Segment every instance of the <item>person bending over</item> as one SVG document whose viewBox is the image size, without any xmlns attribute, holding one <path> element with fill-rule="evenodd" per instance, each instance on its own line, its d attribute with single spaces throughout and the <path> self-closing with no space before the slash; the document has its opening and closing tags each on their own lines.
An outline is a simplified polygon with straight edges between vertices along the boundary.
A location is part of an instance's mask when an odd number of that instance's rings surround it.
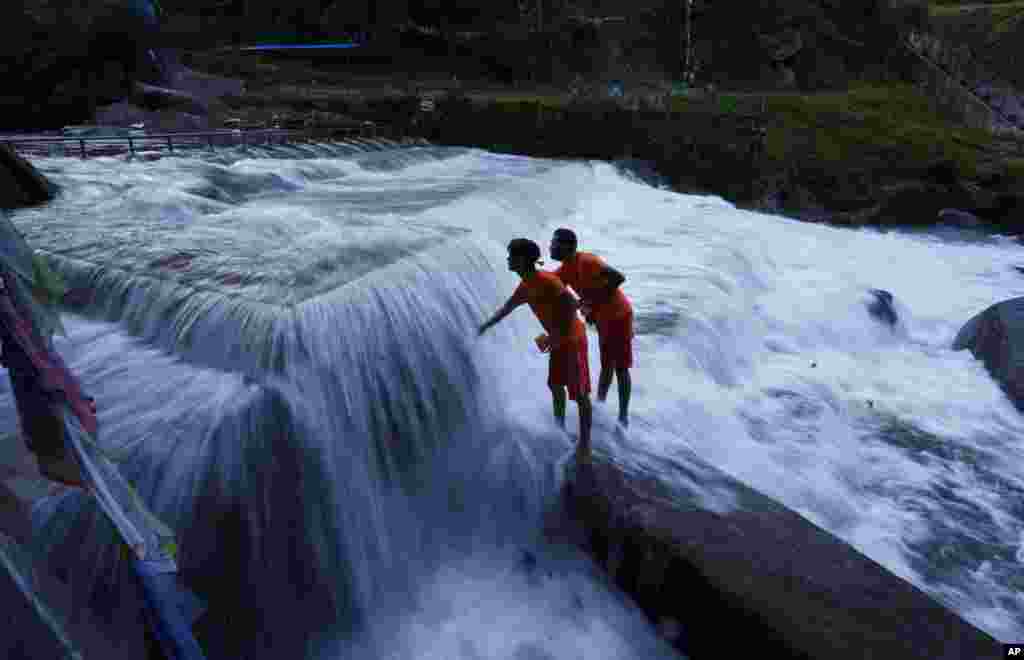
<svg viewBox="0 0 1024 660">
<path fill-rule="evenodd" d="M 577 313 L 578 304 L 574 296 L 554 274 L 536 270 L 536 264 L 540 258 L 540 247 L 529 239 L 517 238 L 508 244 L 508 268 L 519 275 L 522 281 L 510 298 L 492 317 L 479 327 L 479 336 L 524 303 L 528 304 L 548 335 L 538 336 L 538 345 L 542 351 L 549 353 L 549 367 L 548 384 L 552 395 L 554 412 L 557 423 L 564 429 L 566 409 L 566 395 L 577 403 L 580 422 L 579 442 L 576 451 L 577 460 L 584 462 L 590 459 L 591 404 L 589 399 L 590 381 L 585 327 Z"/>
</svg>

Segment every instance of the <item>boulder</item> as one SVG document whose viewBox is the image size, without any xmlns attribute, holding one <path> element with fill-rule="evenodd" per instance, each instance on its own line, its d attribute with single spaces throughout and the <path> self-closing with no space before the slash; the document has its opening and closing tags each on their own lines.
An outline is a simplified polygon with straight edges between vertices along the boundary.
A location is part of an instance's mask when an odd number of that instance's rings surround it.
<svg viewBox="0 0 1024 660">
<path fill-rule="evenodd" d="M 970 350 L 974 357 L 983 361 L 986 368 L 1018 409 L 1024 411 L 1024 297 L 1018 297 L 992 305 L 972 318 L 960 329 L 952 345 L 953 350 Z"/>
<path fill-rule="evenodd" d="M 579 468 L 567 482 L 565 516 L 545 526 L 550 536 L 577 520 L 583 529 L 572 532 L 626 593 L 630 594 L 653 622 L 675 621 L 680 627 L 676 646 L 692 658 L 732 657 L 738 648 L 756 648 L 758 657 L 847 660 L 880 659 L 959 660 L 998 657 L 1000 642 L 960 618 L 926 594 L 793 511 L 692 456 L 651 468 L 633 469 L 595 454 L 592 464 Z"/>
<path fill-rule="evenodd" d="M 877 289 L 869 289 L 874 299 L 867 306 L 868 311 L 871 316 L 891 327 L 898 323 L 898 316 L 894 308 L 893 295 L 888 291 Z"/>
<path fill-rule="evenodd" d="M 950 208 L 944 208 L 939 211 L 937 215 L 939 222 L 963 228 L 977 228 L 984 224 L 982 220 L 972 213 L 958 209 Z"/>
<path fill-rule="evenodd" d="M 0 144 L 0 208 L 10 209 L 44 203 L 53 199 L 58 190 L 57 186 L 40 173 L 26 160 L 16 153 L 14 149 L 6 144 Z"/>
</svg>

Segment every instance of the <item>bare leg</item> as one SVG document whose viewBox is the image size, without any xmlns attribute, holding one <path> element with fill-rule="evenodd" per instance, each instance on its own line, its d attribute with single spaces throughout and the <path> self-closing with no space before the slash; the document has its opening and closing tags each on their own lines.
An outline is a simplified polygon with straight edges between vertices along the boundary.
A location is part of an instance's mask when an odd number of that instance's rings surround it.
<svg viewBox="0 0 1024 660">
<path fill-rule="evenodd" d="M 581 456 L 589 459 L 591 452 L 591 435 L 592 413 L 592 406 L 588 394 L 582 394 L 577 401 L 579 413 L 580 427 L 579 442 L 577 446 L 577 457 Z"/>
<path fill-rule="evenodd" d="M 631 376 L 628 368 L 616 368 L 615 370 L 619 400 L 619 421 L 624 427 L 628 425 L 628 410 L 631 393 Z"/>
<path fill-rule="evenodd" d="M 602 365 L 599 378 L 597 399 L 602 402 L 605 400 L 611 384 L 614 373 L 612 367 L 606 367 Z"/>
<path fill-rule="evenodd" d="M 565 429 L 565 422 L 567 395 L 564 386 L 559 385 L 549 386 L 552 395 L 554 416 L 559 427 Z"/>
</svg>

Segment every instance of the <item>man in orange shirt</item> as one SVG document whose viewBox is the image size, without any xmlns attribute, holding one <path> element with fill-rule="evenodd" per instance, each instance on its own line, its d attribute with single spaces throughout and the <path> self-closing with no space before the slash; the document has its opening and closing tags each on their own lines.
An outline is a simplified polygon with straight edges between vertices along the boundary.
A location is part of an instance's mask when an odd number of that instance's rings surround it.
<svg viewBox="0 0 1024 660">
<path fill-rule="evenodd" d="M 573 231 L 560 227 L 554 233 L 550 246 L 551 258 L 563 263 L 554 273 L 580 297 L 583 312 L 588 321 L 596 325 L 599 337 L 601 366 L 598 390 L 598 401 L 605 401 L 614 374 L 618 384 L 619 404 L 619 421 L 622 426 L 628 426 L 628 411 L 631 389 L 630 369 L 632 364 L 633 315 L 631 303 L 619 288 L 626 279 L 620 272 L 609 266 L 600 258 L 590 253 L 577 251 L 577 237 Z"/>
<path fill-rule="evenodd" d="M 542 351 L 550 353 L 548 384 L 552 394 L 556 422 L 564 429 L 566 406 L 566 395 L 577 403 L 579 411 L 580 431 L 576 454 L 578 460 L 589 461 L 591 420 L 590 385 L 585 327 L 576 312 L 578 304 L 574 296 L 554 274 L 536 270 L 535 264 L 540 260 L 540 247 L 532 241 L 520 238 L 509 242 L 508 268 L 522 277 L 522 282 L 504 305 L 487 321 L 478 328 L 480 335 L 507 316 L 516 308 L 527 303 L 548 334 L 539 337 L 537 342 Z"/>
</svg>

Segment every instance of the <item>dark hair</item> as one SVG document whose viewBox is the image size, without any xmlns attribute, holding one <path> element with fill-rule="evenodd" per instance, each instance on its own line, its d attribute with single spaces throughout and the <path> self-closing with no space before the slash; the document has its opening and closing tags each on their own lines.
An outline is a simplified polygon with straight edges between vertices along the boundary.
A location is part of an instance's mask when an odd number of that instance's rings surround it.
<svg viewBox="0 0 1024 660">
<path fill-rule="evenodd" d="M 531 262 L 535 262 L 540 259 L 541 253 L 539 246 L 534 242 L 528 239 L 522 238 L 517 238 L 509 242 L 508 247 L 509 254 L 512 256 L 520 256 L 527 257 Z"/>
<path fill-rule="evenodd" d="M 557 228 L 554 233 L 554 238 L 558 241 L 573 245 L 575 247 L 578 243 L 576 234 L 572 230 L 565 228 Z"/>
</svg>

